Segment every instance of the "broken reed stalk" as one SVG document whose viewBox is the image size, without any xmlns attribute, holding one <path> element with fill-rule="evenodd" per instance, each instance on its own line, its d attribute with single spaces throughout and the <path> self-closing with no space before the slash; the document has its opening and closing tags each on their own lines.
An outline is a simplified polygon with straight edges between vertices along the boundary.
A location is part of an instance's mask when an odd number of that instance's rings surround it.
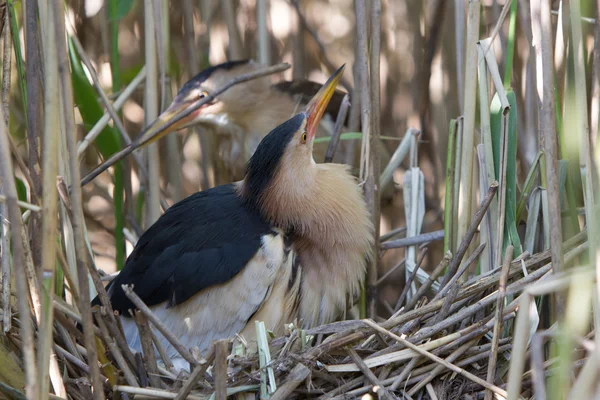
<svg viewBox="0 0 600 400">
<path fill-rule="evenodd" d="M 493 384 L 496 376 L 496 365 L 498 354 L 498 349 L 502 326 L 502 319 L 507 281 L 509 268 L 513 257 L 514 246 L 509 245 L 506 249 L 500 277 L 498 291 L 499 295 L 497 299 L 496 306 L 495 321 L 493 333 L 492 346 L 488 363 L 487 376 L 488 383 Z M 487 389 L 485 396 L 485 400 L 492 400 L 493 392 Z"/>
<path fill-rule="evenodd" d="M 439 230 L 437 231 L 429 232 L 421 234 L 400 239 L 392 240 L 386 242 L 381 244 L 380 247 L 383 250 L 406 247 L 424 244 L 444 239 L 445 235 L 445 230 Z"/>
<path fill-rule="evenodd" d="M 87 351 L 87 361 L 89 365 L 94 398 L 98 400 L 104 399 L 104 393 L 100 375 L 94 333 L 94 328 L 90 302 L 90 294 L 88 282 L 88 273 L 90 260 L 84 234 L 85 226 L 81 188 L 77 185 L 72 185 L 71 199 L 72 209 L 72 225 L 74 236 L 80 296 L 79 308 L 81 312 L 85 346 Z M 61 0 L 54 0 L 53 7 L 55 16 L 54 21 L 56 48 L 56 54 L 58 61 L 57 67 L 59 74 L 64 122 L 64 126 L 68 155 L 68 165 L 73 182 L 79 182 L 80 176 L 79 164 L 77 154 L 76 132 L 73 112 L 74 108 L 71 81 L 69 73 L 69 64 L 66 47 L 65 36 L 64 13 Z M 54 252 L 51 257 L 54 261 Z"/>
<path fill-rule="evenodd" d="M 113 155 L 107 160 L 92 171 L 81 180 L 81 186 L 84 186 L 115 163 L 132 152 L 139 147 L 152 140 L 157 133 L 168 128 L 194 112 L 204 105 L 212 101 L 219 95 L 233 86 L 247 81 L 284 71 L 291 66 L 286 63 L 282 63 L 273 66 L 249 73 L 237 76 L 221 87 L 214 91 L 209 95 L 196 102 L 187 109 L 176 115 L 165 124 L 158 127 L 149 126 L 143 131 L 138 136 L 131 144 Z"/>
<path fill-rule="evenodd" d="M 352 347 L 347 347 L 346 350 L 352 359 L 367 379 L 371 382 L 373 386 L 379 387 L 381 393 L 380 397 L 384 399 L 388 399 L 393 400 L 394 398 L 390 393 L 375 375 L 369 368 L 362 359 Z"/>
</svg>

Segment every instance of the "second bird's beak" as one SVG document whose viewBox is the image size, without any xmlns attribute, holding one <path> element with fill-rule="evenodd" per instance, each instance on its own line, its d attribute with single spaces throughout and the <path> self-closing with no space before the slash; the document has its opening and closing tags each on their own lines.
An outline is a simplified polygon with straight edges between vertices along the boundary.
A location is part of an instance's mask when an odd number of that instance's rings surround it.
<svg viewBox="0 0 600 400">
<path fill-rule="evenodd" d="M 343 74 L 345 64 L 344 64 L 330 76 L 328 80 L 311 100 L 306 107 L 305 113 L 307 114 L 307 118 L 306 129 L 309 141 L 313 139 L 320 121 L 330 101 Z"/>
<path fill-rule="evenodd" d="M 190 114 L 174 123 L 169 125 L 167 124 L 171 121 L 179 114 L 190 108 L 197 103 L 196 101 L 180 100 L 176 97 L 172 104 L 135 139 L 138 146 L 145 144 L 151 143 L 165 136 L 170 133 L 186 127 L 197 117 L 208 104 L 204 105 Z"/>
</svg>

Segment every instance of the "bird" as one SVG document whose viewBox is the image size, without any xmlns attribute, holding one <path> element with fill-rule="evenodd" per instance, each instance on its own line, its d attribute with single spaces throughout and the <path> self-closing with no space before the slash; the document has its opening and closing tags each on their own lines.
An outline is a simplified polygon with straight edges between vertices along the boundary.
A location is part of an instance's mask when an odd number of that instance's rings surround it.
<svg viewBox="0 0 600 400">
<path fill-rule="evenodd" d="M 245 171 L 245 165 L 263 137 L 274 127 L 282 123 L 302 109 L 318 91 L 322 85 L 309 80 L 303 79 L 291 81 L 283 81 L 273 84 L 270 77 L 267 76 L 236 84 L 185 118 L 161 131 L 151 139 L 154 141 L 170 133 L 195 125 L 215 133 L 213 156 L 218 172 L 216 178 L 218 183 L 228 183 L 242 178 Z M 154 128 L 164 125 L 177 115 L 192 107 L 197 101 L 213 93 L 239 75 L 250 73 L 266 67 L 250 59 L 223 62 L 205 69 L 193 77 L 180 88 L 169 107 L 144 131 L 133 141 L 132 150 Z M 336 118 L 346 92 L 335 90 L 325 112 L 327 122 L 323 120 L 317 132 L 317 138 L 331 133 L 331 121 Z M 86 183 L 93 177 L 128 153 L 127 152 L 102 164 L 82 181 Z M 323 162 L 328 144 L 319 144 L 315 150 L 316 161 Z"/>
<path fill-rule="evenodd" d="M 283 334 L 285 324 L 298 320 L 306 328 L 330 322 L 342 315 L 361 287 L 374 242 L 373 224 L 360 188 L 346 165 L 331 163 L 318 164 L 313 160 L 312 149 L 318 124 L 343 72 L 343 65 L 327 81 L 304 109 L 273 129 L 262 139 L 247 164 L 243 179 L 196 193 L 173 205 L 141 235 L 121 272 L 108 284 L 107 291 L 113 309 L 119 313 L 128 345 L 139 352 L 141 345 L 136 325 L 128 315 L 134 306 L 122 289 L 122 285 L 132 285 L 134 291 L 165 324 L 186 348 L 196 347 L 204 354 L 214 340 L 240 335 L 250 343 L 256 343 L 254 321 L 265 321 L 266 328 L 278 335 Z M 188 369 L 188 365 L 161 334 L 156 332 L 176 369 Z M 101 304 L 97 297 L 92 304 Z"/>
</svg>

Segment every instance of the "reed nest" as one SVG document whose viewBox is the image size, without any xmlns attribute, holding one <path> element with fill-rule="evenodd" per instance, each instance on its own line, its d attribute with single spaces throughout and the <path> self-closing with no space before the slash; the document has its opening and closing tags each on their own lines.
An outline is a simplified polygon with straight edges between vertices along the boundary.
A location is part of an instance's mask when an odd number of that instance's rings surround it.
<svg viewBox="0 0 600 400">
<path fill-rule="evenodd" d="M 523 326 L 515 327 L 513 319 L 525 309 L 525 320 L 533 321 L 530 306 L 532 297 L 568 284 L 578 276 L 590 280 L 594 274 L 586 269 L 573 269 L 568 275 L 553 274 L 549 251 L 533 255 L 525 253 L 513 261 L 508 247 L 503 266 L 465 281 L 462 274 L 482 250 L 481 246 L 457 270 L 460 254 L 447 256 L 414 295 L 408 297 L 406 289 L 401 297 L 398 311 L 387 320 L 347 320 L 303 330 L 290 323 L 285 336 L 273 338 L 257 323 L 258 349 L 247 348 L 241 338 L 213 342 L 208 354 L 202 355 L 192 349 L 185 349 L 127 286 L 126 293 L 139 308 L 134 314 L 142 339 L 144 354 L 133 354 L 126 344 L 116 316 L 103 307 L 93 309 L 95 320 L 94 328 L 104 391 L 113 398 L 152 398 L 199 399 L 232 395 L 278 399 L 297 398 L 337 399 L 360 398 L 406 398 L 441 399 L 484 398 L 486 389 L 500 398 L 507 398 L 507 385 L 499 383 L 516 361 L 527 356 L 520 353 L 532 339 L 537 344 L 528 351 L 532 361 L 523 370 L 520 393 L 526 398 L 541 377 L 551 376 L 556 368 L 556 358 L 538 364 L 544 338 Z M 69 395 L 73 399 L 91 399 L 91 378 L 81 331 L 76 326 L 83 321 L 77 311 L 60 299 L 54 301 L 56 322 L 53 349 Z M 152 346 L 157 344 L 155 331 L 161 331 L 192 365 L 191 371 L 176 371 L 158 343 L 157 349 L 161 357 L 157 360 Z M 570 264 L 587 249 L 587 234 L 583 232 L 564 243 L 565 263 Z M 581 356 L 581 350 L 591 345 L 591 333 L 574 344 L 572 350 L 574 371 L 591 360 Z M 11 351 L 18 353 L 21 346 L 19 318 L 15 316 L 12 330 L 6 335 Z M 432 290 L 432 284 L 444 270 L 450 271 L 441 281 L 437 292 Z M 3 390 L 10 399 L 11 395 L 3 383 Z"/>
</svg>

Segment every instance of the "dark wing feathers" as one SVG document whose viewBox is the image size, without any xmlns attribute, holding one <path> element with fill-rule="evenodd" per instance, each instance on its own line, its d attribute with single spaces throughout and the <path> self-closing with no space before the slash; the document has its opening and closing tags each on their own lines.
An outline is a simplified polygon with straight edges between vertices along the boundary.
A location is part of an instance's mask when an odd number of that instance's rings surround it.
<svg viewBox="0 0 600 400">
<path fill-rule="evenodd" d="M 287 81 L 282 81 L 273 85 L 273 88 L 293 96 L 299 96 L 302 104 L 307 104 L 321 88 L 322 84 L 307 80 L 299 79 L 301 80 Z M 335 121 L 341 107 L 342 101 L 346 93 L 340 90 L 336 90 L 326 108 L 325 113 L 327 114 Z M 347 125 L 348 119 L 348 115 L 345 122 Z"/>
<path fill-rule="evenodd" d="M 151 306 L 167 301 L 172 306 L 182 303 L 204 288 L 226 282 L 236 275 L 256 253 L 261 245 L 261 237 L 272 232 L 270 226 L 256 213 L 243 204 L 235 192 L 235 188 L 230 184 L 197 193 L 172 206 L 142 235 L 120 274 L 110 284 L 108 288 L 113 308 L 128 316 L 127 310 L 135 308 L 120 287 L 124 284 L 134 284 L 134 290 L 147 305 Z M 98 298 L 93 301 L 98 304 Z"/>
</svg>

